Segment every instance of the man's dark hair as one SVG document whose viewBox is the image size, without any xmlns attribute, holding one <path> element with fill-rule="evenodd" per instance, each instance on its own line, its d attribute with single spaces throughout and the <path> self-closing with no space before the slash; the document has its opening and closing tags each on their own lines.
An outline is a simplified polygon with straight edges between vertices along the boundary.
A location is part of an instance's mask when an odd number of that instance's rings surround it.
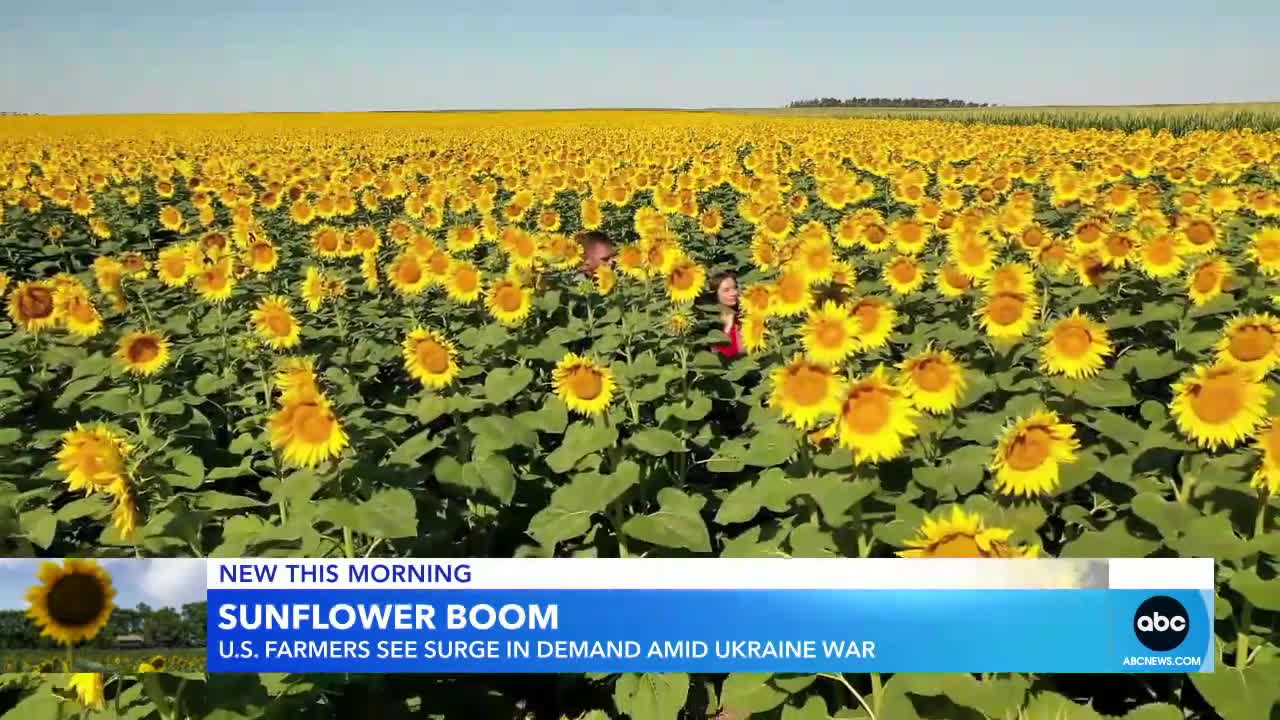
<svg viewBox="0 0 1280 720">
<path fill-rule="evenodd" d="M 594 231 L 585 231 L 578 234 L 576 238 L 581 245 L 584 252 L 595 246 L 603 244 L 612 247 L 613 242 L 604 232 Z"/>
</svg>

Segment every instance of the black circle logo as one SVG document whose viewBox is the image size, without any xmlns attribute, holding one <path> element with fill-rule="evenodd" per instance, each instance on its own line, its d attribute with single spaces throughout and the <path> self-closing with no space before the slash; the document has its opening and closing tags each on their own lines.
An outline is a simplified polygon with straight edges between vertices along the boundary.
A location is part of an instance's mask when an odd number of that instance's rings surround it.
<svg viewBox="0 0 1280 720">
<path fill-rule="evenodd" d="M 1189 632 L 1189 616 L 1184 606 L 1174 598 L 1162 595 L 1148 598 L 1137 609 L 1134 616 L 1133 627 L 1136 638 L 1148 649 L 1159 652 L 1173 650 L 1182 644 Z"/>
</svg>

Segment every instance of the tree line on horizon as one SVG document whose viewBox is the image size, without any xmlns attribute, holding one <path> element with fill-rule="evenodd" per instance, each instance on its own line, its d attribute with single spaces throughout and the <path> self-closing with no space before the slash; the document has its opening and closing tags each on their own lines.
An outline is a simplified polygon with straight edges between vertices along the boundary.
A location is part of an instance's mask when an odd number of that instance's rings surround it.
<svg viewBox="0 0 1280 720">
<path fill-rule="evenodd" d="M 857 97 L 842 99 L 831 97 L 809 99 L 792 101 L 786 107 L 791 108 L 824 107 L 898 107 L 921 108 L 974 108 L 991 107 L 995 104 L 972 102 L 947 98 L 897 98 L 875 97 Z"/>
<path fill-rule="evenodd" d="M 133 609 L 115 608 L 102 632 L 81 647 L 104 649 L 116 647 L 116 638 L 123 635 L 139 635 L 145 638 L 144 646 L 169 648 L 188 647 L 204 647 L 206 643 L 207 602 L 187 603 L 176 609 L 171 607 L 153 608 L 145 603 L 140 603 Z M 59 646 L 50 638 L 40 636 L 40 630 L 27 616 L 24 610 L 0 610 L 0 650 L 55 649 Z"/>
</svg>

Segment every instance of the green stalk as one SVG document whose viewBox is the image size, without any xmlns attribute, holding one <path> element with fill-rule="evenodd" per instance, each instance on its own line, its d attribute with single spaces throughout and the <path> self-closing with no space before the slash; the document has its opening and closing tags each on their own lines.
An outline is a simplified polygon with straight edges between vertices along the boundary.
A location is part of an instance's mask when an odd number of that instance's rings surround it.
<svg viewBox="0 0 1280 720">
<path fill-rule="evenodd" d="M 343 526 L 343 545 L 345 554 L 347 558 L 352 559 L 356 558 L 354 546 L 353 533 L 350 528 Z"/>
</svg>

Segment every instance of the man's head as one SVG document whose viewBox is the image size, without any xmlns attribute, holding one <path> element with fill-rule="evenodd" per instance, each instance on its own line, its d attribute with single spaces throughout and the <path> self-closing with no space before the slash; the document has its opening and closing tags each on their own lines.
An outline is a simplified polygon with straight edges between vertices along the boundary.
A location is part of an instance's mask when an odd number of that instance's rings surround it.
<svg viewBox="0 0 1280 720">
<path fill-rule="evenodd" d="M 584 273 L 591 274 L 601 265 L 609 261 L 614 253 L 613 243 L 604 233 L 597 231 L 588 231 L 578 234 L 577 239 L 582 246 L 583 262 L 582 269 Z"/>
</svg>

